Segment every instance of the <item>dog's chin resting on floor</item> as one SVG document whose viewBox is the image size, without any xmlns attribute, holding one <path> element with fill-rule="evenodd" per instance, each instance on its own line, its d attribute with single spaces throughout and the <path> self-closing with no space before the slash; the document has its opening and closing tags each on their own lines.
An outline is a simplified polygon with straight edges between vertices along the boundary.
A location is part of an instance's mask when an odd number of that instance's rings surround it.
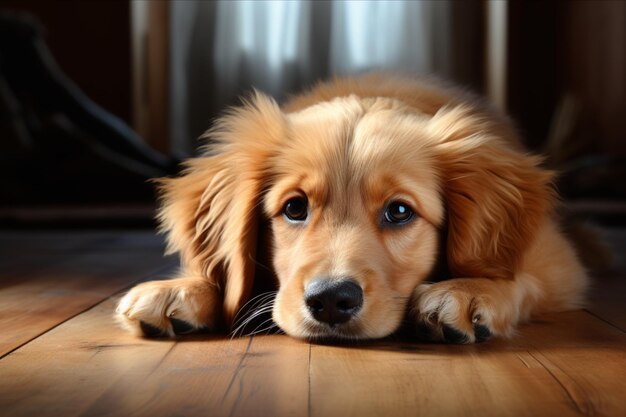
<svg viewBox="0 0 626 417">
<path fill-rule="evenodd" d="M 508 119 L 467 92 L 430 80 L 373 74 L 354 78 L 339 78 L 320 84 L 280 106 L 271 98 L 256 92 L 239 107 L 230 110 L 208 131 L 202 156 L 187 161 L 183 175 L 160 181 L 162 199 L 159 220 L 168 237 L 169 251 L 181 254 L 181 270 L 175 279 L 140 283 L 121 299 L 116 312 L 119 322 L 136 334 L 174 336 L 183 330 L 232 330 L 240 321 L 240 310 L 247 310 L 248 316 L 271 310 L 273 322 L 288 335 L 306 339 L 375 339 L 397 332 L 401 324 L 416 336 L 430 340 L 469 343 L 513 335 L 517 325 L 537 313 L 579 308 L 589 280 L 571 245 L 558 228 L 553 173 L 541 168 L 541 158 L 526 153 Z M 263 297 L 257 292 L 264 286 L 276 289 Z"/>
</svg>

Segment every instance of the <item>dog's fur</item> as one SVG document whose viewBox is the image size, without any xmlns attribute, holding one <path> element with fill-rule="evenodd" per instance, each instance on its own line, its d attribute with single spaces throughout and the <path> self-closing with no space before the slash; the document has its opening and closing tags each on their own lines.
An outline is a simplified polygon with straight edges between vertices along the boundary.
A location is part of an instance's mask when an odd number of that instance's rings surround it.
<svg viewBox="0 0 626 417">
<path fill-rule="evenodd" d="M 170 252 L 180 252 L 182 269 L 177 279 L 139 284 L 122 299 L 116 311 L 122 324 L 140 334 L 148 328 L 174 337 L 172 318 L 189 323 L 193 329 L 232 326 L 235 316 L 252 295 L 253 284 L 263 266 L 258 250 L 269 254 L 278 291 L 273 304 L 273 321 L 289 335 L 302 338 L 384 338 L 409 319 L 415 332 L 431 339 L 470 343 L 483 340 L 490 335 L 510 336 L 519 322 L 536 313 L 581 307 L 588 279 L 572 247 L 559 231 L 553 210 L 557 199 L 552 185 L 553 173 L 540 167 L 541 159 L 524 152 L 509 121 L 470 94 L 435 82 L 377 74 L 330 81 L 288 101 L 282 109 L 271 99 L 257 92 L 244 105 L 227 113 L 206 136 L 209 140 L 202 156 L 188 161 L 183 176 L 162 181 L 162 207 L 158 218 L 168 235 Z M 312 279 L 336 279 L 350 276 L 363 289 L 363 307 L 347 323 L 332 326 L 316 321 L 306 308 L 302 295 Z M 417 216 L 402 226 L 382 224 L 381 217 L 390 200 L 406 202 Z M 295 196 L 308 200 L 308 218 L 299 224 L 287 220 L 283 213 L 286 201 Z M 438 262 L 450 277 L 433 273 Z M 266 237 L 259 230 L 269 229 Z"/>
</svg>

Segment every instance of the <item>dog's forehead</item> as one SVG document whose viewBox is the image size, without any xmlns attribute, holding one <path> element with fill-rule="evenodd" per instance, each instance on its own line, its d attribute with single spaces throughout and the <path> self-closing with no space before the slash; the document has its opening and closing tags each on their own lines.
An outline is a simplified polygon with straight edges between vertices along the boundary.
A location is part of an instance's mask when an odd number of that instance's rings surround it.
<svg viewBox="0 0 626 417">
<path fill-rule="evenodd" d="M 302 169 L 322 169 L 333 175 L 341 175 L 338 169 L 348 173 L 352 179 L 366 179 L 374 174 L 379 173 L 389 176 L 388 171 L 394 172 L 407 171 L 406 175 L 412 175 L 431 168 L 433 156 L 430 148 L 433 141 L 429 138 L 426 126 L 430 118 L 410 110 L 403 104 L 396 100 L 381 98 L 360 98 L 353 95 L 318 104 L 287 116 L 290 124 L 288 143 L 285 149 L 286 157 L 300 159 Z"/>
<path fill-rule="evenodd" d="M 286 114 L 290 122 L 295 125 L 304 125 L 312 123 L 322 120 L 339 122 L 342 120 L 349 119 L 363 114 L 365 110 L 363 104 L 363 100 L 354 95 L 343 97 L 338 97 L 331 100 L 318 103 L 295 112 Z"/>
<path fill-rule="evenodd" d="M 319 104 L 288 116 L 289 126 L 289 137 L 272 165 L 276 171 L 272 177 L 285 189 L 296 189 L 319 196 L 322 201 L 344 201 L 354 201 L 363 197 L 384 200 L 390 198 L 391 192 L 417 195 L 421 205 L 427 206 L 436 218 L 441 217 L 438 199 L 439 186 L 435 166 L 435 162 L 424 127 L 428 119 L 417 114 L 409 112 L 404 105 L 394 100 L 382 99 L 363 99 L 351 96 Z"/>
</svg>

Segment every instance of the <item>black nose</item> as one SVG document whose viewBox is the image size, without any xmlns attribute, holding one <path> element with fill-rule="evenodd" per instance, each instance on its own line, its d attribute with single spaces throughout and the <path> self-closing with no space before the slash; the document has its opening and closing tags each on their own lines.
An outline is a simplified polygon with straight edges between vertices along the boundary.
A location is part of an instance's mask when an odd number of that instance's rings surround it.
<svg viewBox="0 0 626 417">
<path fill-rule="evenodd" d="M 312 280 L 307 286 L 304 293 L 304 299 L 307 306 L 313 317 L 318 321 L 333 325 L 347 322 L 359 311 L 363 303 L 363 292 L 360 286 L 352 280 L 347 279 L 335 280 L 324 278 Z"/>
</svg>

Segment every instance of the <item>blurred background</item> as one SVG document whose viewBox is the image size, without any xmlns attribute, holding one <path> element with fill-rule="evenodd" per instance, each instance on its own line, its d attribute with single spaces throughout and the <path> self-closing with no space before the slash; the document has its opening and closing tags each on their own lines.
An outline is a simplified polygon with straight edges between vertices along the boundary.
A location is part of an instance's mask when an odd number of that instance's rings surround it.
<svg viewBox="0 0 626 417">
<path fill-rule="evenodd" d="M 150 178 L 176 174 L 179 161 L 194 154 L 198 138 L 226 106 L 237 104 L 237 97 L 255 87 L 280 99 L 332 74 L 355 74 L 378 68 L 412 74 L 432 74 L 452 80 L 484 96 L 513 117 L 528 148 L 547 155 L 546 165 L 561 172 L 559 187 L 570 210 L 585 218 L 612 225 L 626 222 L 626 1 L 552 1 L 548 2 L 470 1 L 130 1 L 2 0 L 0 8 L 0 227 L 151 226 L 156 197 Z"/>
</svg>

